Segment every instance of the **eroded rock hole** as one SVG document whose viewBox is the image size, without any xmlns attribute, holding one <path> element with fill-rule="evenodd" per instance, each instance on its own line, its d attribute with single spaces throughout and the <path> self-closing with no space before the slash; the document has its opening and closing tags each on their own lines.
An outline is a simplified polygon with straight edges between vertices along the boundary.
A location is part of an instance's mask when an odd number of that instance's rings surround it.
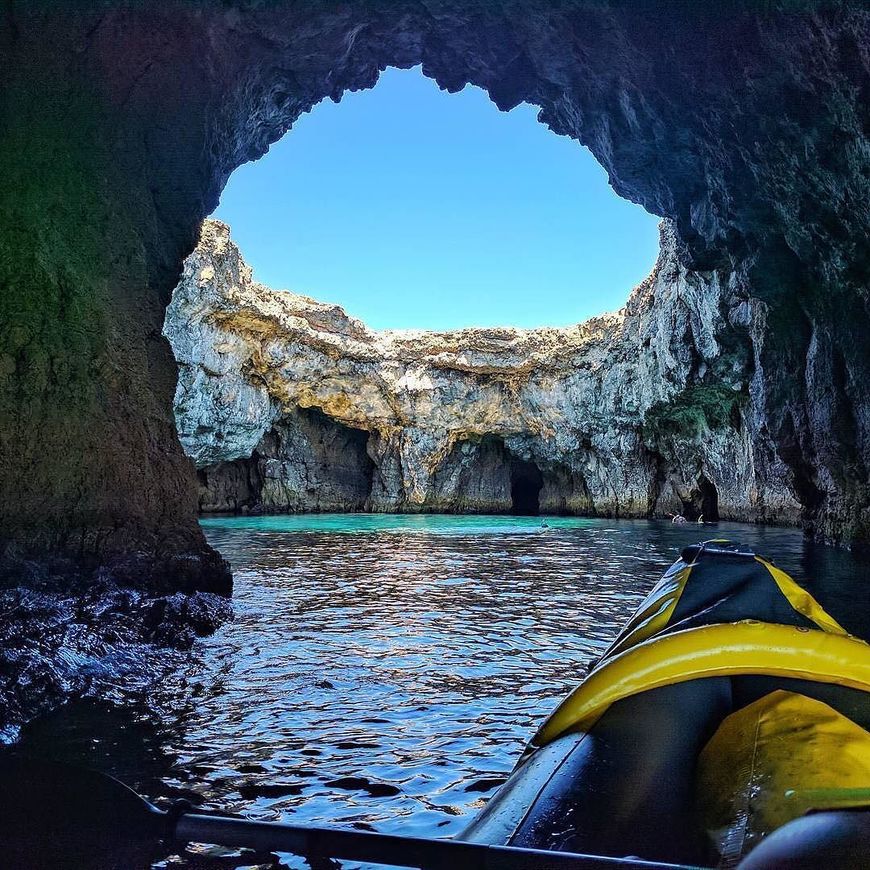
<svg viewBox="0 0 870 870">
<path fill-rule="evenodd" d="M 486 369 L 524 384 L 527 347 L 536 347 L 544 357 L 582 353 L 573 325 L 565 327 L 564 342 L 544 333 L 503 330 L 508 322 L 530 327 L 542 311 L 555 312 L 565 299 L 563 272 L 590 268 L 590 257 L 602 256 L 600 238 L 581 257 L 575 249 L 585 220 L 573 205 L 597 189 L 595 213 L 619 215 L 620 229 L 613 242 L 623 245 L 628 225 L 650 246 L 640 254 L 631 275 L 617 276 L 627 258 L 604 256 L 599 267 L 612 287 L 612 308 L 624 303 L 626 289 L 641 279 L 656 250 L 655 218 L 612 194 L 592 156 L 566 146 L 537 122 L 538 109 L 525 104 L 508 120 L 484 92 L 469 89 L 445 102 L 438 88 L 418 70 L 388 70 L 370 95 L 350 95 L 339 110 L 327 102 L 304 120 L 262 160 L 240 169 L 223 191 L 219 216 L 233 226 L 252 264 L 276 274 L 287 268 L 285 284 L 315 297 L 334 298 L 373 319 L 365 325 L 336 305 L 269 289 L 253 281 L 225 222 L 207 221 L 168 314 L 166 332 L 185 371 L 177 412 L 185 449 L 198 461 L 226 460 L 200 473 L 201 510 L 232 512 L 351 510 L 517 514 L 522 515 L 595 513 L 584 475 L 561 449 L 542 449 L 537 432 L 515 431 L 515 407 Z M 516 174 L 516 142 L 528 143 L 521 149 L 545 189 L 562 191 L 546 208 L 547 230 L 538 236 L 539 220 L 522 231 L 525 245 L 547 245 L 535 262 L 555 265 L 554 272 L 519 277 L 529 258 L 508 262 L 497 224 L 505 219 L 515 233 L 517 214 L 528 217 L 525 207 L 506 217 L 498 196 L 469 192 L 468 177 L 490 185 L 493 192 L 509 191 Z M 420 182 L 407 206 L 417 228 L 407 241 L 422 244 L 411 259 L 429 265 L 391 287 L 380 282 L 394 272 L 377 264 L 378 244 L 358 243 L 360 231 L 401 240 L 410 222 L 391 205 L 407 196 L 407 185 L 392 186 L 407 173 L 415 173 Z M 277 408 L 301 399 L 335 410 L 376 434 L 330 436 L 341 449 L 284 421 L 285 410 L 274 424 Z M 307 199 L 317 216 L 324 202 L 345 202 L 328 221 L 302 221 L 305 230 L 291 256 L 262 245 L 287 202 L 298 208 Z M 487 252 L 477 239 L 470 250 L 475 262 L 491 261 L 482 275 L 463 262 L 465 247 L 439 240 L 438 232 L 455 233 L 454 220 L 438 217 L 441 203 L 455 201 L 450 210 L 471 220 L 472 206 L 485 208 L 472 222 L 490 227 L 495 246 Z M 331 247 L 337 237 L 356 241 L 342 271 L 323 273 L 322 257 L 304 262 L 320 227 Z M 263 335 L 251 333 L 247 310 L 263 306 L 300 318 L 308 326 L 295 335 L 271 326 Z M 417 113 L 444 136 L 397 140 L 390 122 L 399 107 Z M 455 328 L 444 356 L 444 339 L 426 329 L 413 343 L 374 332 L 370 327 L 423 327 Z M 326 142 L 356 142 L 344 155 L 339 175 L 315 171 Z M 368 220 L 362 228 L 354 208 L 369 214 L 381 201 L 394 225 Z M 248 372 L 247 360 L 264 356 L 257 345 L 267 334 L 271 347 L 265 369 Z M 473 273 L 473 294 L 463 290 L 452 305 L 442 292 Z M 474 409 L 480 401 L 491 407 L 491 433 L 480 432 Z M 201 458 L 222 426 L 230 429 L 231 451 L 221 443 Z M 581 184 L 577 171 L 584 164 L 591 172 L 573 197 L 565 197 L 564 184 Z M 380 292 L 360 295 L 359 282 L 372 272 Z M 250 210 L 250 199 L 267 193 L 276 208 Z M 480 374 L 468 375 L 466 356 L 487 358 Z M 498 301 L 475 311 L 469 301 L 485 298 L 488 286 Z M 463 434 L 444 458 L 437 447 L 458 431 Z M 594 311 L 578 309 L 572 280 L 570 320 Z M 418 383 L 431 391 L 432 402 L 412 399 Z M 456 399 L 471 384 L 468 413 Z M 310 178 L 332 178 L 334 194 Z M 335 433 L 337 424 L 323 417 L 319 428 Z M 383 419 L 404 432 L 384 435 Z M 410 303 L 406 321 L 394 319 L 405 302 Z M 555 220 L 551 210 L 570 202 L 565 214 Z M 332 360 L 322 363 L 323 341 L 328 343 Z M 489 323 L 494 335 L 467 327 Z M 368 345 L 364 361 L 353 348 Z M 602 304 L 597 280 L 594 306 Z M 259 455 L 237 460 L 255 447 Z M 468 139 L 471 114 L 476 126 Z M 241 297 L 247 313 L 238 314 Z M 190 319 L 197 325 L 191 341 Z"/>
<path fill-rule="evenodd" d="M 263 438 L 251 458 L 219 463 L 199 469 L 201 512 L 253 512 L 362 511 L 368 506 L 375 466 L 367 451 L 369 433 L 335 421 L 316 408 L 296 408 L 284 415 Z"/>
<path fill-rule="evenodd" d="M 696 485 L 691 492 L 688 500 L 683 503 L 683 514 L 689 520 L 694 521 L 701 519 L 706 522 L 715 522 L 719 521 L 718 492 L 715 485 L 702 473 L 698 479 Z"/>
<path fill-rule="evenodd" d="M 715 486 L 706 476 L 702 475 L 699 481 L 700 505 L 700 515 L 707 521 L 715 522 L 719 520 L 718 497 L 718 492 Z"/>
<path fill-rule="evenodd" d="M 517 515 L 531 515 L 535 516 L 540 514 L 540 493 L 543 486 L 543 478 L 540 470 L 535 463 L 511 456 L 510 461 L 511 501 L 511 513 Z"/>
</svg>

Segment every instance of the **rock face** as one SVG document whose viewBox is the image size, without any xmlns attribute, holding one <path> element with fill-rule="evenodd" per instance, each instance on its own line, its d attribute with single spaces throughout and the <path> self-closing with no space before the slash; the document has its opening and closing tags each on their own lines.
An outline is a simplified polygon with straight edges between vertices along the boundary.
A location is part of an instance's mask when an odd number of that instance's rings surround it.
<svg viewBox="0 0 870 870">
<path fill-rule="evenodd" d="M 372 487 L 374 463 L 367 453 L 368 433 L 336 422 L 318 410 L 294 407 L 287 409 L 262 436 L 250 456 L 206 465 L 198 470 L 200 486 L 200 509 L 204 512 L 232 512 L 254 510 L 279 511 L 360 511 L 366 507 Z M 185 439 L 194 451 L 197 436 L 195 432 Z M 204 408 L 193 400 L 190 404 L 187 414 Z M 220 391 L 216 391 L 211 406 L 220 401 Z M 226 455 L 233 456 L 239 450 L 230 448 Z M 202 428 L 206 429 L 211 423 L 204 420 Z M 177 394 L 182 398 L 182 386 Z"/>
<path fill-rule="evenodd" d="M 661 255 L 651 276 L 634 290 L 624 310 L 565 329 L 468 329 L 454 332 L 372 331 L 339 308 L 255 283 L 225 224 L 207 220 L 169 307 L 165 329 L 180 366 L 175 405 L 180 441 L 199 467 L 201 510 L 334 510 L 561 513 L 643 516 L 668 513 L 798 523 L 801 507 L 790 487 L 788 471 L 765 434 L 765 394 L 756 370 L 766 310 L 730 271 L 692 272 L 679 264 L 673 227 L 663 222 Z"/>
<path fill-rule="evenodd" d="M 544 124 L 591 147 L 619 193 L 674 221 L 680 263 L 752 291 L 767 309 L 749 317 L 755 366 L 747 414 L 759 414 L 753 463 L 785 462 L 809 530 L 834 541 L 870 542 L 870 353 L 866 339 L 868 323 L 870 196 L 870 14 L 863 0 L 723 0 L 717 3 L 634 0 L 404 0 L 365 2 L 167 0 L 161 3 L 36 0 L 5 4 L 0 24 L 0 166 L 0 542 L 2 583 L 29 581 L 32 571 L 62 587 L 73 571 L 93 580 L 101 570 L 151 589 L 230 590 L 227 566 L 207 546 L 197 523 L 197 480 L 174 431 L 175 363 L 160 329 L 182 265 L 231 171 L 260 155 L 319 100 L 374 85 L 382 68 L 419 65 L 447 91 L 476 83 L 503 109 L 525 100 L 539 106 Z M 400 464 L 411 501 L 427 498 L 421 449 L 385 443 L 379 432 L 366 449 Z M 699 403 L 676 393 L 659 419 L 665 430 Z M 722 410 L 716 393 L 703 395 L 712 413 Z M 619 504 L 640 498 L 630 480 Z M 398 493 L 388 481 L 382 499 Z"/>
<path fill-rule="evenodd" d="M 198 637 L 209 634 L 232 616 L 232 606 L 226 597 L 204 592 L 155 597 L 102 580 L 85 589 L 59 595 L 33 589 L 16 588 L 0 591 L 0 746 L 18 739 L 20 726 L 31 717 L 61 705 L 71 697 L 99 697 L 118 701 L 144 695 L 169 670 L 183 666 L 183 659 L 172 651 L 187 651 Z"/>
</svg>

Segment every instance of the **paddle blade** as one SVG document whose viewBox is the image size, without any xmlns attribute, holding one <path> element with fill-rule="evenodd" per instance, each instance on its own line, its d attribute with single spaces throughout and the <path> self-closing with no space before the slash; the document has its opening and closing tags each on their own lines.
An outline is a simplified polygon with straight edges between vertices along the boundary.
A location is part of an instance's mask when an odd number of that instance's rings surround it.
<svg viewBox="0 0 870 870">
<path fill-rule="evenodd" d="M 89 770 L 23 758 L 0 760 L 0 865 L 19 868 L 74 868 L 82 870 L 135 870 L 149 866 L 166 831 L 166 815 L 125 786 L 111 777 Z"/>
</svg>

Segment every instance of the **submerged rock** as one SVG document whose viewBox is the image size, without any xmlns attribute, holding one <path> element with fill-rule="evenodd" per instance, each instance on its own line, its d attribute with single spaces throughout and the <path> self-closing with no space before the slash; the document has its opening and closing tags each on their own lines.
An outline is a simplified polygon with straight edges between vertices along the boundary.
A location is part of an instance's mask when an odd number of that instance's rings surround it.
<svg viewBox="0 0 870 870">
<path fill-rule="evenodd" d="M 81 591 L 64 595 L 20 587 L 0 591 L 0 742 L 14 742 L 23 723 L 75 697 L 94 697 L 117 701 L 146 692 L 171 667 L 178 666 L 177 652 L 189 649 L 197 637 L 207 635 L 233 616 L 229 599 L 212 593 L 177 594 L 158 598 L 104 581 Z"/>
<path fill-rule="evenodd" d="M 169 307 L 165 329 L 181 369 L 174 405 L 182 445 L 199 469 L 202 511 L 284 511 L 335 510 L 559 513 L 640 516 L 672 514 L 797 523 L 801 512 L 784 466 L 765 432 L 765 394 L 757 368 L 766 309 L 729 269 L 693 273 L 678 261 L 674 228 L 662 223 L 660 256 L 650 277 L 637 287 L 622 310 L 567 328 L 373 331 L 335 306 L 257 284 L 223 222 L 207 221 Z"/>
</svg>

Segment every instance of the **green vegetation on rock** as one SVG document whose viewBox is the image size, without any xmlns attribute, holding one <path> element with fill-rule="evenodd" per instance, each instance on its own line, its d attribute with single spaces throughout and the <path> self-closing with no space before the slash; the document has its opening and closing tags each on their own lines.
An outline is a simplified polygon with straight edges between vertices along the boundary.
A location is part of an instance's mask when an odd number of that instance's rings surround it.
<svg viewBox="0 0 870 870">
<path fill-rule="evenodd" d="M 659 402 L 650 407 L 644 418 L 642 431 L 646 441 L 653 441 L 666 437 L 696 438 L 706 432 L 731 426 L 736 428 L 739 424 L 739 411 L 747 396 L 745 391 L 718 384 L 714 385 L 695 385 L 687 388 L 667 401 Z"/>
</svg>

